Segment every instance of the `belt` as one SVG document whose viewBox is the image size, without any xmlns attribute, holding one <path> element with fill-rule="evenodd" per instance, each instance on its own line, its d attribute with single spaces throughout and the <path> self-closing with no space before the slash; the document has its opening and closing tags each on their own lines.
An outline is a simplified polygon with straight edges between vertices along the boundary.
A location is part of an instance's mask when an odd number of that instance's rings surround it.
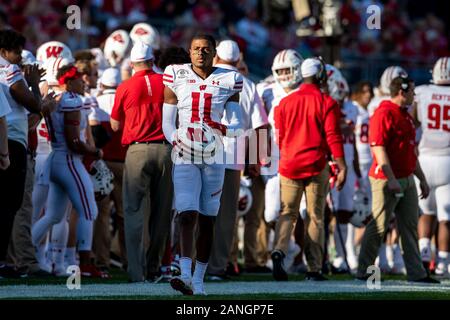
<svg viewBox="0 0 450 320">
<path fill-rule="evenodd" d="M 148 141 L 142 142 L 134 141 L 130 143 L 130 145 L 145 144 L 147 145 L 152 144 L 170 144 L 165 140 L 157 140 L 155 141 Z"/>
</svg>

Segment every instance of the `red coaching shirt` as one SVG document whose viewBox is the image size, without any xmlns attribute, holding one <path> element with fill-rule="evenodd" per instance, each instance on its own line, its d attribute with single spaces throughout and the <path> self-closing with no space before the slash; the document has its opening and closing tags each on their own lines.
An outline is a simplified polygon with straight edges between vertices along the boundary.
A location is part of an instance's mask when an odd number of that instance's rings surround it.
<svg viewBox="0 0 450 320">
<path fill-rule="evenodd" d="M 414 172 L 416 165 L 415 142 L 415 128 L 413 120 L 406 108 L 403 108 L 389 100 L 381 101 L 380 107 L 378 107 L 370 120 L 369 129 L 369 141 L 371 146 L 384 146 L 387 154 L 394 174 L 396 178 L 402 178 L 407 177 Z M 369 176 L 379 179 L 387 179 L 381 169 L 376 170 L 378 166 L 375 156 L 369 172 Z"/>
<path fill-rule="evenodd" d="M 298 91 L 282 99 L 279 105 L 274 111 L 275 126 L 278 131 L 278 142 L 280 149 L 279 173 L 290 179 L 302 179 L 317 175 L 325 168 L 329 150 L 335 158 L 344 157 L 342 134 L 340 128 L 340 110 L 336 102 L 328 95 L 322 93 L 317 85 L 311 84 L 302 84 Z"/>
<path fill-rule="evenodd" d="M 156 74 L 153 70 L 150 69 L 137 72 L 129 79 L 122 83 L 117 89 L 113 109 L 110 117 L 120 122 L 123 127 L 122 144 L 127 146 L 133 142 L 142 142 L 161 141 L 165 139 L 162 129 L 162 108 L 164 100 L 164 87 L 161 74 Z"/>
</svg>

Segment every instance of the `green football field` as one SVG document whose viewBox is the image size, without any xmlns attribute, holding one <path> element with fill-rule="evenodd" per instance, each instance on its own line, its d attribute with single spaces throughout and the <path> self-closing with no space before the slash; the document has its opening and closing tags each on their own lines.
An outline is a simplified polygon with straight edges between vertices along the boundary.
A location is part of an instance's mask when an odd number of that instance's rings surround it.
<svg viewBox="0 0 450 320">
<path fill-rule="evenodd" d="M 97 299 L 170 300 L 196 300 L 209 299 L 213 300 L 244 299 L 254 300 L 263 299 L 300 299 L 339 300 L 356 299 L 360 300 L 369 299 L 385 300 L 406 299 L 450 299 L 450 280 L 444 280 L 438 285 L 417 284 L 407 282 L 405 276 L 383 276 L 380 289 L 369 289 L 365 282 L 354 280 L 350 275 L 339 275 L 329 276 L 330 281 L 320 282 L 305 281 L 303 275 L 290 276 L 290 280 L 286 282 L 273 282 L 271 275 L 244 274 L 228 281 L 216 282 L 207 281 L 205 288 L 209 296 L 183 296 L 172 290 L 168 282 L 152 283 L 128 283 L 126 273 L 117 270 L 112 272 L 112 279 L 90 279 L 82 278 L 79 290 L 69 290 L 66 285 L 67 278 L 30 278 L 18 280 L 0 279 L 0 299 L 83 299 L 93 300 Z"/>
</svg>

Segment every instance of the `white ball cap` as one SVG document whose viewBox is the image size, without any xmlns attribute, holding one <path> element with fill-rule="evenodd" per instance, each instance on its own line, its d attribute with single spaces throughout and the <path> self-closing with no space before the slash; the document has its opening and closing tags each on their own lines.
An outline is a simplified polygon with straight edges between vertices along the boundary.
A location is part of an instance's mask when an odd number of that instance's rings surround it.
<svg viewBox="0 0 450 320">
<path fill-rule="evenodd" d="M 106 86 L 112 87 L 116 87 L 120 84 L 121 80 L 121 78 L 120 71 L 116 68 L 109 68 L 105 70 L 104 71 L 100 79 L 100 83 Z"/>
<path fill-rule="evenodd" d="M 153 51 L 151 47 L 147 45 L 140 41 L 137 41 L 134 45 L 131 51 L 130 58 L 131 62 L 140 62 L 148 60 L 154 59 Z"/>
<path fill-rule="evenodd" d="M 239 60 L 240 56 L 240 50 L 237 43 L 235 41 L 231 40 L 224 40 L 219 43 L 219 44 L 216 49 L 217 56 L 221 59 L 230 62 L 235 62 Z"/>
<path fill-rule="evenodd" d="M 321 63 L 318 59 L 314 58 L 307 58 L 309 59 L 304 60 L 301 66 L 301 74 L 303 78 L 313 76 L 319 73 L 321 67 Z"/>
</svg>

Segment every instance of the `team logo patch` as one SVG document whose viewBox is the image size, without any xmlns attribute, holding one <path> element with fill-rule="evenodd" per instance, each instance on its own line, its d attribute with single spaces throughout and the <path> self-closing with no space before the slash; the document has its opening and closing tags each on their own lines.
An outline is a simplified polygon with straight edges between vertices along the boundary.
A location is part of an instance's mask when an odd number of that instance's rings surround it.
<svg viewBox="0 0 450 320">
<path fill-rule="evenodd" d="M 181 69 L 177 71 L 176 76 L 177 78 L 182 79 L 187 77 L 189 73 L 186 69 Z"/>
</svg>

